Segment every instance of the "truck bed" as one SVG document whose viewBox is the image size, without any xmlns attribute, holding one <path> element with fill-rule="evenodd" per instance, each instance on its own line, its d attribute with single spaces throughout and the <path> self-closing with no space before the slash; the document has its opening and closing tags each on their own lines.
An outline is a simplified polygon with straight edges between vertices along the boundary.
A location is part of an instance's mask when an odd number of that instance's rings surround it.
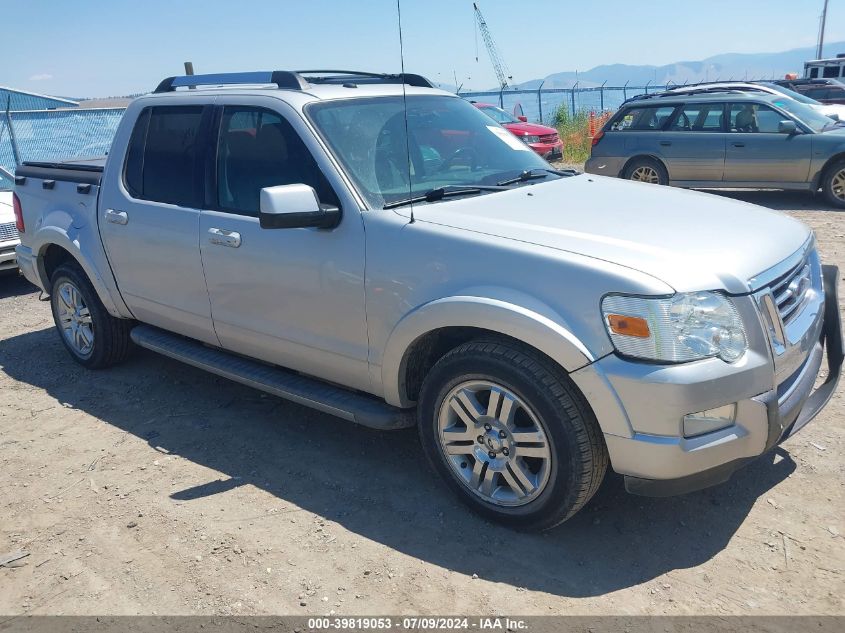
<svg viewBox="0 0 845 633">
<path fill-rule="evenodd" d="M 17 167 L 15 173 L 16 179 L 32 177 L 46 180 L 72 182 L 99 186 L 104 168 L 106 157 L 95 157 L 56 162 L 42 162 L 28 161 Z"/>
</svg>

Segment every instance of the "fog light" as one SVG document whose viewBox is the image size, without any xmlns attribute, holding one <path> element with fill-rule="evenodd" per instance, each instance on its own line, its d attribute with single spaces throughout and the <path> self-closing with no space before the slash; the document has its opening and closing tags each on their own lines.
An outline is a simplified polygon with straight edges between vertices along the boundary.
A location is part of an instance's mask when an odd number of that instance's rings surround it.
<svg viewBox="0 0 845 633">
<path fill-rule="evenodd" d="M 737 405 L 735 403 L 700 412 L 688 414 L 684 416 L 684 437 L 692 437 L 708 433 L 728 427 L 734 424 L 736 417 L 736 411 Z"/>
</svg>

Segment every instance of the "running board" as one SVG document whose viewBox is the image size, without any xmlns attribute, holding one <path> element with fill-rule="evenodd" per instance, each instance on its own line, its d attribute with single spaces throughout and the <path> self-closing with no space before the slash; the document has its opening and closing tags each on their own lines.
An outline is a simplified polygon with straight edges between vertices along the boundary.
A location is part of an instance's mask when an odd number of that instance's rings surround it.
<svg viewBox="0 0 845 633">
<path fill-rule="evenodd" d="M 137 345 L 234 381 L 370 428 L 385 430 L 408 428 L 415 424 L 414 412 L 393 407 L 374 397 L 349 391 L 294 372 L 226 352 L 148 325 L 138 325 L 131 330 L 131 338 Z"/>
</svg>

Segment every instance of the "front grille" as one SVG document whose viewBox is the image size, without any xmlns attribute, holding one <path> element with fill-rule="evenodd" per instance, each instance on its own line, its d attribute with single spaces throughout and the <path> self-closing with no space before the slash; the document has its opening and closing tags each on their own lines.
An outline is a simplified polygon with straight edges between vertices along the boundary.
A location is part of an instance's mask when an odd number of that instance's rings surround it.
<svg viewBox="0 0 845 633">
<path fill-rule="evenodd" d="M 558 134 L 549 134 L 547 135 L 541 135 L 539 138 L 541 143 L 556 143 L 559 138 Z"/>
<path fill-rule="evenodd" d="M 803 305 L 808 291 L 812 286 L 812 272 L 810 263 L 805 259 L 788 272 L 773 282 L 770 288 L 782 321 L 785 325 L 799 313 L 799 308 Z"/>
<path fill-rule="evenodd" d="M 0 224 L 0 242 L 7 241 L 19 238 L 19 234 L 17 230 L 15 222 L 6 223 Z"/>
</svg>

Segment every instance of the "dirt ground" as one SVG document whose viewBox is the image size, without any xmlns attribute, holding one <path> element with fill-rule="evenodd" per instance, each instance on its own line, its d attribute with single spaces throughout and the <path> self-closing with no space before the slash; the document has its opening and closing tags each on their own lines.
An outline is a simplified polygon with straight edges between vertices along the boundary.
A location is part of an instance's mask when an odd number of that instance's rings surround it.
<svg viewBox="0 0 845 633">
<path fill-rule="evenodd" d="M 48 304 L 23 279 L 6 275 L 0 281 L 0 554 L 26 550 L 29 556 L 0 569 L 0 614 L 449 614 L 843 614 L 845 551 L 845 472 L 845 394 L 841 391 L 812 425 L 717 488 L 678 498 L 650 499 L 626 495 L 620 477 L 611 473 L 592 502 L 571 521 L 543 535 L 526 535 L 491 525 L 469 513 L 434 479 L 421 456 L 414 431 L 377 433 L 260 393 L 142 350 L 119 368 L 96 372 L 82 370 L 70 360 L 53 328 Z M 720 193 L 788 212 L 815 227 L 824 259 L 845 269 L 845 215 L 802 193 Z"/>
</svg>

